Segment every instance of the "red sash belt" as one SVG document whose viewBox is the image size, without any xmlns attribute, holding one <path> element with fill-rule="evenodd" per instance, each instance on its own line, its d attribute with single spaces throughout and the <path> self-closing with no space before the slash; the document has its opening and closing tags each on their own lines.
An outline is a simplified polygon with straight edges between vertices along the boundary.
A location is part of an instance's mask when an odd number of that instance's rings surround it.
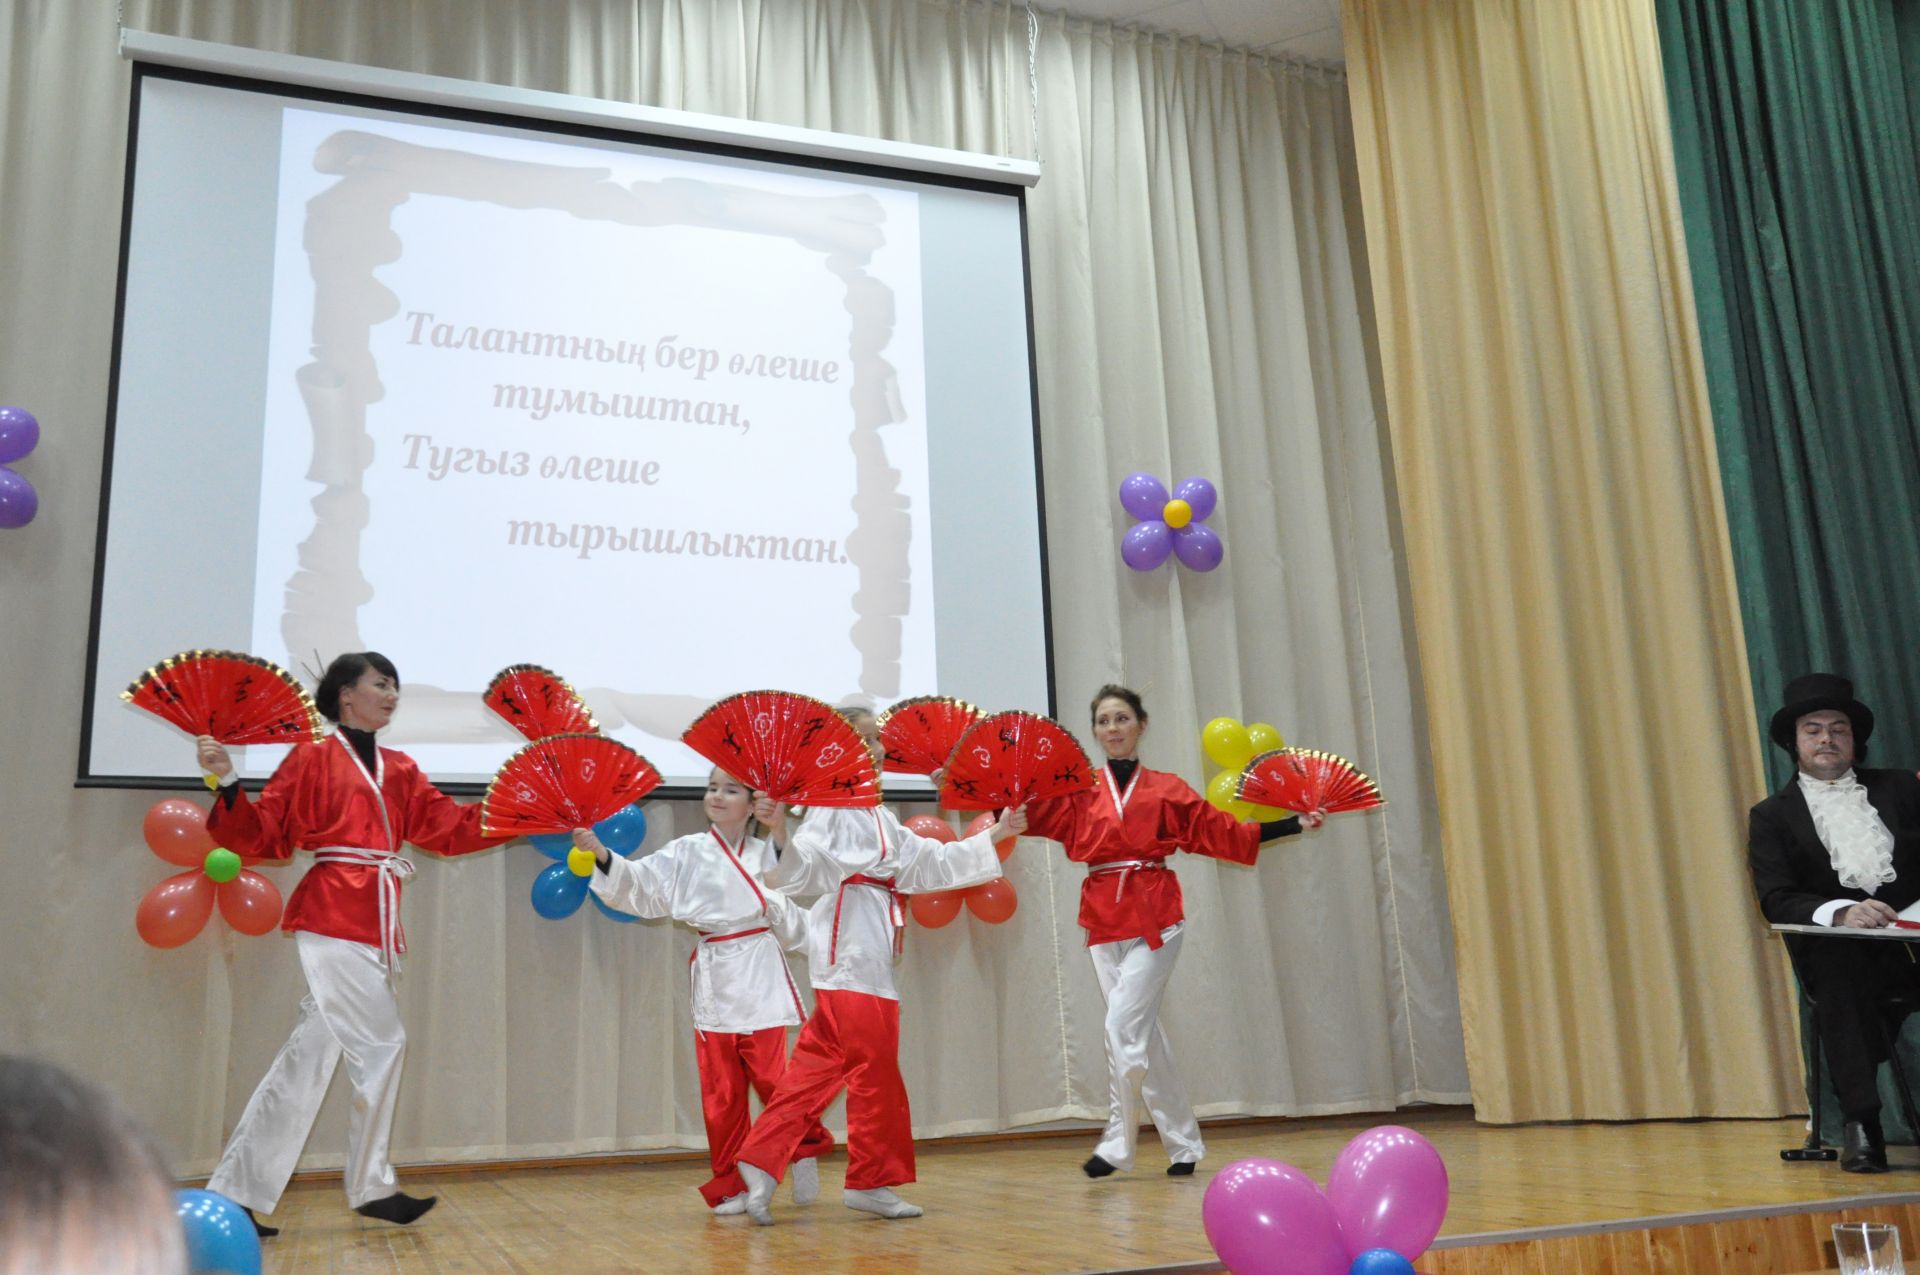
<svg viewBox="0 0 1920 1275">
<path fill-rule="evenodd" d="M 830 946 L 829 965 L 837 964 L 837 941 L 845 892 L 848 886 L 866 886 L 883 890 L 888 896 L 889 916 L 894 932 L 893 951 L 896 958 L 903 954 L 904 945 L 905 917 L 898 893 L 892 880 L 871 877 L 857 873 L 843 881 L 837 892 Z"/>
</svg>

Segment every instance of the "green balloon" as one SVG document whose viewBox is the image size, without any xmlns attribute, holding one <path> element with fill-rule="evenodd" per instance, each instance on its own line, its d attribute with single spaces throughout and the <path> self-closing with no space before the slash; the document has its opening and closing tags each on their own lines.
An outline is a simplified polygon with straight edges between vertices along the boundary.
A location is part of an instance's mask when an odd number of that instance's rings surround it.
<svg viewBox="0 0 1920 1275">
<path fill-rule="evenodd" d="M 229 849 L 217 848 L 207 854 L 203 865 L 206 876 L 216 883 L 226 883 L 236 878 L 242 870 L 242 862 L 239 855 Z"/>
</svg>

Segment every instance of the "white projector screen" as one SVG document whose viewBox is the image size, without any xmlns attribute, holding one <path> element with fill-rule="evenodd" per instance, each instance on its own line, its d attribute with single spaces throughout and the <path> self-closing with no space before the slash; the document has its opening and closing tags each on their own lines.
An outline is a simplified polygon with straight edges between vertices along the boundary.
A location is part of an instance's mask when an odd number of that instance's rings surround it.
<svg viewBox="0 0 1920 1275">
<path fill-rule="evenodd" d="M 550 666 L 583 693 L 605 730 L 647 754 L 677 792 L 704 782 L 707 766 L 677 738 L 707 703 L 738 690 L 772 687 L 882 707 L 909 695 L 954 694 L 989 708 L 1053 708 L 1021 194 L 1013 188 L 684 145 L 137 66 L 119 309 L 80 783 L 139 786 L 196 777 L 185 737 L 117 698 L 126 683 L 169 653 L 196 647 L 244 649 L 301 673 L 346 650 L 379 649 L 398 665 L 406 691 L 385 742 L 412 753 L 443 784 L 483 783 L 521 740 L 480 703 L 490 676 L 514 662 Z M 249 747 L 239 761 L 249 779 L 271 774 L 285 748 Z"/>
</svg>

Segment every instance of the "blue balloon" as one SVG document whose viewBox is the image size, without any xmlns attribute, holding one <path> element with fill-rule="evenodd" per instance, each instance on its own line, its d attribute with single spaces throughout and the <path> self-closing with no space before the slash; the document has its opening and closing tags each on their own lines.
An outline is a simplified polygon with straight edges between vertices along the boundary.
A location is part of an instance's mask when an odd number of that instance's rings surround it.
<svg viewBox="0 0 1920 1275">
<path fill-rule="evenodd" d="M 176 1211 L 185 1234 L 190 1270 L 196 1275 L 261 1275 L 262 1259 L 260 1242 L 254 1224 L 241 1206 L 224 1196 L 202 1189 L 181 1189 L 176 1192 Z"/>
<path fill-rule="evenodd" d="M 1366 1250 L 1354 1259 L 1347 1275 L 1418 1275 L 1411 1261 L 1393 1250 L 1384 1248 Z"/>
<path fill-rule="evenodd" d="M 573 846 L 572 836 L 567 833 L 529 835 L 528 840 L 533 847 L 548 858 L 556 860 L 564 860 Z"/>
<path fill-rule="evenodd" d="M 645 815 L 637 803 L 616 812 L 594 826 L 594 831 L 602 843 L 614 853 L 629 857 L 638 850 L 645 838 L 647 829 Z"/>
<path fill-rule="evenodd" d="M 589 897 L 594 906 L 599 910 L 601 914 L 615 921 L 626 923 L 636 923 L 642 918 L 610 907 L 596 895 L 589 893 Z"/>
<path fill-rule="evenodd" d="M 531 902 L 537 914 L 546 919 L 563 919 L 578 911 L 590 891 L 589 879 L 576 876 L 564 861 L 550 865 L 535 878 L 531 892 Z"/>
</svg>

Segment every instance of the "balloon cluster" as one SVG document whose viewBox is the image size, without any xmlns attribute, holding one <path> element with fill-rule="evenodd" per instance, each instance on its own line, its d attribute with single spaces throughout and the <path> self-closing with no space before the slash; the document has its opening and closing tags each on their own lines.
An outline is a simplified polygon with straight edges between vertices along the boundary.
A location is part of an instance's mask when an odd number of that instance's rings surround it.
<svg viewBox="0 0 1920 1275">
<path fill-rule="evenodd" d="M 590 898 L 601 914 L 620 922 L 635 922 L 640 918 L 606 906 L 590 889 L 590 878 L 595 866 L 592 854 L 575 849 L 570 833 L 532 835 L 528 841 L 547 858 L 558 860 L 537 874 L 531 890 L 532 907 L 541 918 L 557 920 L 573 915 Z M 597 838 L 613 853 L 630 858 L 637 853 L 647 833 L 645 814 L 637 803 L 623 808 L 593 826 Z"/>
<path fill-rule="evenodd" d="M 260 1240 L 253 1222 L 237 1203 L 217 1193 L 199 1189 L 182 1189 L 175 1192 L 176 1213 L 185 1233 L 189 1271 L 194 1275 L 262 1275 L 262 1256 Z"/>
<path fill-rule="evenodd" d="M 1412 1263 L 1437 1237 L 1448 1206 L 1449 1178 L 1439 1152 L 1418 1132 L 1399 1126 L 1380 1126 L 1361 1133 L 1336 1158 L 1324 1194 L 1307 1174 L 1283 1162 L 1253 1158 L 1228 1165 L 1209 1184 L 1203 1202 L 1203 1224 L 1215 1252 L 1233 1275 L 1413 1275 Z"/>
<path fill-rule="evenodd" d="M 25 526 L 35 517 L 38 507 L 38 496 L 32 484 L 9 466 L 33 452 L 40 438 L 40 426 L 31 413 L 17 407 L 0 407 L 0 528 L 11 529 Z"/>
<path fill-rule="evenodd" d="M 1171 553 L 1184 565 L 1197 572 L 1210 572 L 1221 563 L 1225 550 L 1219 535 L 1204 523 L 1216 507 L 1217 491 L 1207 479 L 1194 477 L 1181 481 L 1170 494 L 1158 478 L 1142 471 L 1128 475 L 1119 486 L 1119 498 L 1126 511 L 1139 521 L 1126 532 L 1122 544 L 1122 560 L 1133 570 L 1144 572 L 1158 568 Z"/>
<path fill-rule="evenodd" d="M 984 922 L 998 925 L 1015 915 L 1018 904 L 1016 892 L 1008 878 L 1001 876 L 979 885 L 963 889 L 933 892 L 909 896 L 908 909 L 917 923 L 927 928 L 941 928 L 956 919 L 963 906 Z M 947 821 L 935 815 L 918 815 L 905 820 L 905 827 L 922 836 L 949 844 L 960 837 Z M 970 837 L 985 831 L 995 823 L 995 816 L 990 812 L 982 812 L 969 824 L 964 835 Z M 1016 838 L 1010 837 L 994 844 L 999 858 L 1003 864 L 1015 849 Z"/>
<path fill-rule="evenodd" d="M 1210 804 L 1243 820 L 1271 821 L 1285 818 L 1290 812 L 1274 807 L 1256 806 L 1238 799 L 1235 794 L 1239 776 L 1254 756 L 1286 747 L 1281 734 L 1274 726 L 1264 723 L 1245 725 L 1232 718 L 1218 717 L 1208 722 L 1201 732 L 1201 744 L 1208 758 L 1223 769 L 1209 780 L 1205 794 Z"/>
<path fill-rule="evenodd" d="M 261 861 L 218 846 L 206 828 L 206 810 L 191 801 L 173 798 L 158 802 L 144 815 L 143 830 L 148 847 L 164 862 L 190 869 L 164 879 L 144 896 L 137 907 L 135 922 L 138 935 L 151 946 L 166 949 L 186 944 L 204 928 L 216 904 L 231 928 L 252 937 L 270 932 L 280 921 L 283 905 L 278 888 L 266 877 L 249 869 Z"/>
</svg>

